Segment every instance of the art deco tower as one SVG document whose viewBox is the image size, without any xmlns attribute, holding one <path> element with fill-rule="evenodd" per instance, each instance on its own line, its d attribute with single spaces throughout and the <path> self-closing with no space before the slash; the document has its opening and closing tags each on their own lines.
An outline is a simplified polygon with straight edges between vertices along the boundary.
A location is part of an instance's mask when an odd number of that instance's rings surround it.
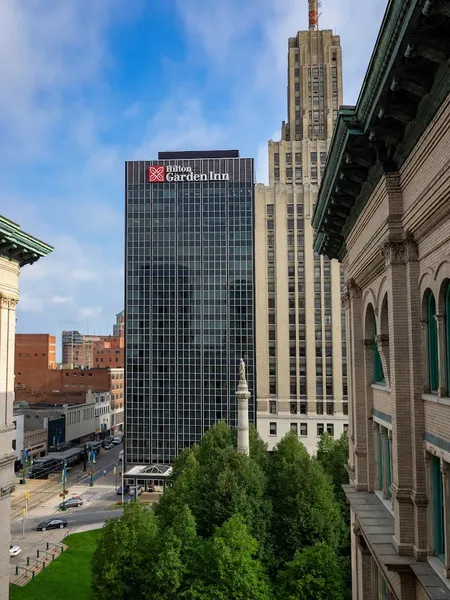
<svg viewBox="0 0 450 600">
<path fill-rule="evenodd" d="M 321 432 L 328 431 L 337 437 L 347 427 L 347 389 L 344 324 L 341 302 L 341 277 L 339 264 L 314 253 L 311 220 L 339 107 L 342 103 L 342 54 L 339 37 L 330 30 L 318 30 L 317 0 L 309 0 L 310 27 L 308 31 L 301 31 L 288 41 L 288 120 L 282 122 L 280 141 L 269 141 L 269 186 L 256 185 L 255 214 L 256 314 L 258 430 L 271 449 L 290 430 L 296 431 L 310 452 L 314 452 Z"/>
</svg>

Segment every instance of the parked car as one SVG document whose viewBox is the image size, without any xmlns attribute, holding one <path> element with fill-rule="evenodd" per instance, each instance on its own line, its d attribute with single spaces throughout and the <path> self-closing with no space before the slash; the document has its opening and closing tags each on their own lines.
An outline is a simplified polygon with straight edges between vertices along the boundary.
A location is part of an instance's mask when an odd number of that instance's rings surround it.
<svg viewBox="0 0 450 600">
<path fill-rule="evenodd" d="M 122 438 L 120 437 L 114 437 L 112 440 L 112 444 L 115 445 L 120 445 L 122 442 Z"/>
<path fill-rule="evenodd" d="M 37 528 L 38 531 L 45 531 L 48 529 L 54 529 L 58 528 L 62 529 L 66 527 L 67 527 L 67 521 L 62 519 L 51 519 L 40 523 Z"/>
<path fill-rule="evenodd" d="M 10 545 L 10 557 L 14 557 L 21 553 L 21 549 L 19 546 L 15 545 Z"/>
<path fill-rule="evenodd" d="M 113 445 L 109 443 L 107 443 L 104 445 L 104 449 L 107 450 L 111 450 L 109 449 L 113 448 Z"/>
<path fill-rule="evenodd" d="M 141 494 L 143 490 L 141 486 L 139 485 L 135 486 L 130 486 L 128 494 L 133 498 L 136 497 L 136 498 Z"/>
<path fill-rule="evenodd" d="M 81 498 L 77 497 L 78 498 L 71 498 L 60 504 L 60 508 L 64 508 L 64 504 L 66 508 L 70 508 L 82 506 L 83 505 L 83 501 Z"/>
<path fill-rule="evenodd" d="M 125 484 L 123 492 L 125 495 L 129 494 L 130 486 Z M 122 486 L 119 486 L 116 491 L 117 495 L 122 495 Z"/>
</svg>

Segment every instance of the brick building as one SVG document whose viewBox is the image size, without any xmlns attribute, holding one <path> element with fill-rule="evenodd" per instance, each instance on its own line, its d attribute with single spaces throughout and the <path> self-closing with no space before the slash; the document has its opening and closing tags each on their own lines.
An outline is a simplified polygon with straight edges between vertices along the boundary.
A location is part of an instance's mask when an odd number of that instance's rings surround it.
<svg viewBox="0 0 450 600">
<path fill-rule="evenodd" d="M 105 336 L 93 344 L 92 353 L 92 358 L 93 366 L 99 368 L 111 367 L 112 368 L 120 368 L 124 367 L 124 338 L 119 336 Z"/>
<path fill-rule="evenodd" d="M 56 337 L 48 334 L 15 334 L 15 371 L 16 377 L 28 371 L 38 371 L 52 369 L 56 369 Z"/>
<path fill-rule="evenodd" d="M 15 386 L 16 400 L 31 402 L 36 402 L 51 401 L 44 398 L 59 396 L 71 396 L 84 398 L 90 386 L 94 392 L 109 391 L 111 388 L 111 373 L 109 369 L 35 369 L 16 373 Z"/>
<path fill-rule="evenodd" d="M 342 262 L 347 290 L 345 296 L 349 384 L 349 462 L 350 485 L 346 487 L 352 523 L 353 600 L 397 599 L 402 600 L 450 599 L 450 151 L 450 42 L 450 6 L 445 0 L 395 0 L 390 1 L 356 107 L 341 107 L 313 220 L 316 251 Z"/>
</svg>

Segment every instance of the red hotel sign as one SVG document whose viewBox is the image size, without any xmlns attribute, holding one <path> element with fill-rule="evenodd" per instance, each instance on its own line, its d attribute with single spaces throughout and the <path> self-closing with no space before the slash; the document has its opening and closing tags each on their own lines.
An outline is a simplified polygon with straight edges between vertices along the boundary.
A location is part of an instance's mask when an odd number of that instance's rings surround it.
<svg viewBox="0 0 450 600">
<path fill-rule="evenodd" d="M 149 166 L 148 171 L 148 181 L 151 183 L 157 183 L 164 182 L 166 179 L 166 171 L 165 166 Z"/>
</svg>

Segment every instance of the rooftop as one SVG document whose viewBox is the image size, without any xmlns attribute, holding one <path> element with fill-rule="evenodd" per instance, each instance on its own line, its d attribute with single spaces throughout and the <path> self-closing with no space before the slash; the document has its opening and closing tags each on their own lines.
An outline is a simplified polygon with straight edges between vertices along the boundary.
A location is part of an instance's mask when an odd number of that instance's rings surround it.
<svg viewBox="0 0 450 600">
<path fill-rule="evenodd" d="M 19 225 L 8 219 L 0 215 L 0 255 L 14 261 L 18 262 L 21 267 L 27 264 L 32 264 L 41 258 L 46 256 L 53 251 L 53 247 L 23 231 Z"/>
</svg>

